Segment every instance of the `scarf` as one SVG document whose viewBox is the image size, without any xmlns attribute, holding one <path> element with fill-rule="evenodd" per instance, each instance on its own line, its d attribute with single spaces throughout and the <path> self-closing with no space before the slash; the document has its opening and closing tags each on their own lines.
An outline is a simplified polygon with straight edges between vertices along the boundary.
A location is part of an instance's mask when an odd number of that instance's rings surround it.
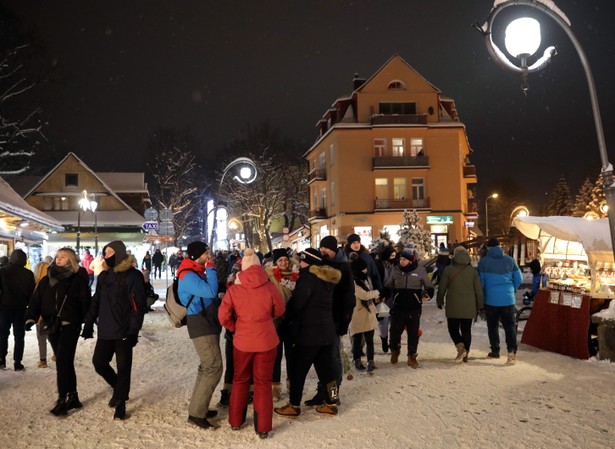
<svg viewBox="0 0 615 449">
<path fill-rule="evenodd" d="M 57 283 L 62 280 L 68 279 L 74 273 L 71 265 L 63 266 L 57 266 L 54 262 L 49 266 L 48 273 L 50 285 L 52 287 Z"/>
</svg>

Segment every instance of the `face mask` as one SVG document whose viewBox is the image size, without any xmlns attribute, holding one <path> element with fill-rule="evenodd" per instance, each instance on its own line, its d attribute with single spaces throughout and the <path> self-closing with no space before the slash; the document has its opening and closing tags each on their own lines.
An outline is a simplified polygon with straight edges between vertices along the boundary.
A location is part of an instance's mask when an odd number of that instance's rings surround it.
<svg viewBox="0 0 615 449">
<path fill-rule="evenodd" d="M 106 264 L 111 268 L 113 268 L 114 267 L 116 262 L 115 258 L 115 254 L 105 259 Z"/>
</svg>

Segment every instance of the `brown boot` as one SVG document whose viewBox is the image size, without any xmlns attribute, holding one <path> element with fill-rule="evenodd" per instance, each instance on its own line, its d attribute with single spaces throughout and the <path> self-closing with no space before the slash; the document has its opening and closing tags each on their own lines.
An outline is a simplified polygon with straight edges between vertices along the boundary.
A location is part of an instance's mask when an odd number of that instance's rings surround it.
<svg viewBox="0 0 615 449">
<path fill-rule="evenodd" d="M 392 350 L 391 353 L 390 361 L 393 365 L 394 364 L 398 363 L 398 359 L 400 354 L 400 351 L 398 350 Z"/>
<path fill-rule="evenodd" d="M 276 408 L 274 408 L 274 412 L 279 415 L 287 417 L 297 417 L 299 416 L 301 412 L 301 408 L 299 406 L 295 406 L 288 403 L 288 404 L 282 407 Z"/>
<path fill-rule="evenodd" d="M 420 366 L 417 360 L 417 358 L 416 354 L 414 355 L 410 355 L 408 358 L 407 365 L 412 368 L 415 369 L 419 368 Z"/>
<path fill-rule="evenodd" d="M 462 363 L 467 356 L 467 352 L 463 343 L 461 342 L 456 345 L 457 353 L 457 355 L 455 361 L 457 363 Z"/>
</svg>

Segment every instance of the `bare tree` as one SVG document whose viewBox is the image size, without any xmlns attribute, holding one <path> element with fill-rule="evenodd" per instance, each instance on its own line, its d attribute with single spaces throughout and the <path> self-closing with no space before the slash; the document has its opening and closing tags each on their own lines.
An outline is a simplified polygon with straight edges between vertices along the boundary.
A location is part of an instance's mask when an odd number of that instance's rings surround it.
<svg viewBox="0 0 615 449">
<path fill-rule="evenodd" d="M 201 188 L 197 175 L 198 166 L 193 148 L 195 143 L 188 131 L 182 134 L 172 129 L 159 128 L 150 139 L 148 168 L 149 188 L 152 201 L 155 207 L 159 209 L 167 208 L 172 211 L 175 234 L 174 238 L 176 243 L 197 221 L 197 214 L 200 206 L 198 193 Z"/>
</svg>

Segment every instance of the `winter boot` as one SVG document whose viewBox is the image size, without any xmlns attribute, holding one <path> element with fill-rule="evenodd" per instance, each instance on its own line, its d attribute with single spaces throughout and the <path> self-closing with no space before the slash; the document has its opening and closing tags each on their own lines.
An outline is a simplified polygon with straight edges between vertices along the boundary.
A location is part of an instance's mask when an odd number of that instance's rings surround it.
<svg viewBox="0 0 615 449">
<path fill-rule="evenodd" d="M 370 374 L 372 374 L 375 369 L 377 368 L 373 360 L 369 360 L 371 361 L 368 361 L 367 369 L 367 373 Z"/>
<path fill-rule="evenodd" d="M 62 416 L 66 415 L 68 410 L 67 408 L 66 401 L 66 397 L 62 397 L 57 400 L 55 405 L 50 411 L 50 413 L 54 414 L 56 416 Z"/>
<path fill-rule="evenodd" d="M 398 350 L 392 350 L 390 360 L 391 364 L 397 364 L 399 359 L 400 351 Z"/>
<path fill-rule="evenodd" d="M 14 364 L 14 370 L 17 371 L 23 371 L 25 368 L 21 361 L 15 361 Z"/>
<path fill-rule="evenodd" d="M 382 345 L 382 349 L 383 353 L 387 353 L 389 349 L 388 342 L 388 337 L 380 337 L 381 339 Z"/>
<path fill-rule="evenodd" d="M 408 358 L 407 365 L 412 368 L 415 369 L 419 368 L 420 366 L 417 360 L 417 355 L 415 354 L 408 356 Z"/>
<path fill-rule="evenodd" d="M 113 418 L 114 420 L 117 419 L 122 420 L 126 419 L 127 415 L 126 414 L 126 408 L 125 401 L 121 400 L 118 400 L 115 407 L 115 410 Z"/>
<path fill-rule="evenodd" d="M 366 368 L 362 363 L 360 359 L 357 359 L 353 361 L 354 363 L 355 369 L 359 371 L 365 371 L 366 369 Z"/>
<path fill-rule="evenodd" d="M 77 391 L 68 393 L 66 401 L 66 406 L 67 410 L 82 408 L 83 406 L 79 399 Z"/>
<path fill-rule="evenodd" d="M 40 360 L 38 364 L 38 368 L 48 368 L 48 367 L 46 359 L 40 359 Z"/>
<path fill-rule="evenodd" d="M 488 353 L 487 357 L 493 359 L 499 359 L 500 357 L 500 356 L 499 352 L 492 351 Z"/>
<path fill-rule="evenodd" d="M 456 343 L 457 355 L 455 361 L 457 363 L 462 363 L 465 357 L 466 359 L 467 355 L 467 352 L 463 343 L 461 342 L 457 344 Z"/>
<path fill-rule="evenodd" d="M 324 396 L 319 393 L 321 392 L 317 392 L 314 396 L 314 397 L 308 400 L 304 401 L 304 405 L 310 407 L 322 405 L 324 402 Z"/>
<path fill-rule="evenodd" d="M 218 404 L 218 406 L 223 407 L 229 407 L 230 401 L 230 392 L 231 391 L 224 389 L 219 393 L 221 393 L 220 400 Z"/>
<path fill-rule="evenodd" d="M 326 403 L 316 408 L 316 412 L 324 414 L 335 415 L 339 414 L 338 413 L 338 409 L 336 405 L 334 404 L 330 404 Z"/>
<path fill-rule="evenodd" d="M 203 429 L 208 429 L 214 426 L 205 418 L 201 418 L 190 416 L 188 418 L 188 422 Z"/>
<path fill-rule="evenodd" d="M 274 408 L 274 412 L 279 415 L 287 417 L 297 417 L 299 416 L 301 412 L 301 408 L 299 406 L 295 406 L 289 403 L 282 407 L 280 407 Z"/>
<path fill-rule="evenodd" d="M 280 400 L 282 393 L 282 386 L 280 382 L 273 382 L 272 385 L 272 398 L 274 402 L 276 402 Z"/>
<path fill-rule="evenodd" d="M 515 365 L 516 363 L 516 353 L 514 352 L 510 352 L 509 351 L 507 360 L 506 365 Z"/>
</svg>

